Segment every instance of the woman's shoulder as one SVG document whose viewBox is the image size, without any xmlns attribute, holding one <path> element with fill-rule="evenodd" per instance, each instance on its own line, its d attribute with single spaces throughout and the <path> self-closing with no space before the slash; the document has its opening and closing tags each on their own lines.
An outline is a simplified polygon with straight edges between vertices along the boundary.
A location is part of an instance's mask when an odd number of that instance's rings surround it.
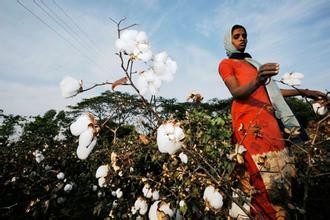
<svg viewBox="0 0 330 220">
<path fill-rule="evenodd" d="M 224 64 L 228 64 L 232 65 L 234 63 L 233 59 L 225 58 L 220 61 L 219 66 L 223 65 Z"/>
</svg>

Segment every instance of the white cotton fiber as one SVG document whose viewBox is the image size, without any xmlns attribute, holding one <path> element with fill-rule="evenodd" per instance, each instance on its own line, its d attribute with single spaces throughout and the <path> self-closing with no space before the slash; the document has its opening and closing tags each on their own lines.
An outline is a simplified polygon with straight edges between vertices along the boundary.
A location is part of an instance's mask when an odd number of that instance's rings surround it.
<svg viewBox="0 0 330 220">
<path fill-rule="evenodd" d="M 79 136 L 80 135 L 89 128 L 88 127 L 88 126 L 91 122 L 91 120 L 88 114 L 86 113 L 84 113 L 78 117 L 75 122 L 74 122 L 70 125 L 70 129 L 71 133 L 75 136 Z"/>
</svg>

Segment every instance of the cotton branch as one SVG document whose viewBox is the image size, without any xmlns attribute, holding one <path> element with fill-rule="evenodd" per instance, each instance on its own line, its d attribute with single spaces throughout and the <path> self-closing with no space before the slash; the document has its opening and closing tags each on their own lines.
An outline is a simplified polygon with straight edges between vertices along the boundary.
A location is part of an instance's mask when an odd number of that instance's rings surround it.
<svg viewBox="0 0 330 220">
<path fill-rule="evenodd" d="M 115 83 L 111 82 L 103 82 L 105 83 L 101 83 L 95 84 L 92 86 L 86 89 L 82 89 L 81 91 L 78 92 L 81 93 L 87 91 L 99 86 L 109 85 L 113 85 Z M 129 85 L 131 84 L 123 83 L 125 84 L 120 84 L 123 85 Z"/>
<path fill-rule="evenodd" d="M 125 74 L 129 82 L 129 86 L 130 84 L 133 88 L 135 90 L 142 101 L 143 105 L 157 118 L 158 123 L 161 123 L 161 119 L 157 112 L 152 108 L 150 103 L 141 95 L 139 90 L 138 89 L 135 85 L 132 79 L 133 69 L 133 63 L 135 62 L 130 57 L 125 66 L 125 62 L 123 56 L 123 52 L 118 52 L 120 53 L 115 53 L 119 56 L 121 63 L 121 67 Z M 109 19 L 117 25 L 117 28 L 118 38 L 120 38 L 120 35 L 121 31 L 122 31 L 137 25 L 138 24 L 133 24 L 123 28 L 120 27 L 121 24 L 126 18 L 121 19 L 119 22 L 116 21 L 110 17 Z"/>
</svg>

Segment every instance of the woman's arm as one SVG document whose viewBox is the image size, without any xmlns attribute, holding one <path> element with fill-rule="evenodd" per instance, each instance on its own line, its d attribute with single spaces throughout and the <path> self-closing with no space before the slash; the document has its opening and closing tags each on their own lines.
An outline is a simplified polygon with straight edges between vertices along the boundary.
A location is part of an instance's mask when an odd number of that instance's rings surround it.
<svg viewBox="0 0 330 220">
<path fill-rule="evenodd" d="M 314 90 L 302 89 L 281 89 L 281 92 L 284 97 L 299 96 L 299 95 L 302 96 L 314 99 L 322 99 L 326 98 L 326 94 L 323 93 L 319 91 Z"/>
<path fill-rule="evenodd" d="M 239 85 L 235 77 L 229 77 L 226 81 L 225 79 L 225 83 L 232 95 L 234 99 L 243 99 L 247 97 L 256 90 L 259 86 L 256 80 L 254 80 L 247 84 L 242 86 Z"/>
<path fill-rule="evenodd" d="M 230 77 L 225 80 L 225 83 L 232 95 L 234 99 L 243 99 L 247 97 L 257 89 L 260 85 L 264 84 L 267 79 L 272 76 L 278 74 L 279 66 L 280 65 L 272 63 L 269 63 L 262 65 L 259 69 L 257 73 L 256 79 L 252 80 L 252 81 L 245 85 L 240 85 L 234 75 Z"/>
</svg>

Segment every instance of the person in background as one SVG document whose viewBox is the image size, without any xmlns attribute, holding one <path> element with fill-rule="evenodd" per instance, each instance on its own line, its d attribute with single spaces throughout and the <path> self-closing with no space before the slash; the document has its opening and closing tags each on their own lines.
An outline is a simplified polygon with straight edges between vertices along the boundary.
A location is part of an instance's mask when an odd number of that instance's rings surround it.
<svg viewBox="0 0 330 220">
<path fill-rule="evenodd" d="M 301 95 L 315 99 L 321 99 L 327 96 L 320 91 L 309 90 L 279 89 L 276 84 L 271 78 L 279 73 L 280 66 L 276 63 L 267 63 L 262 65 L 252 58 L 250 54 L 244 52 L 247 45 L 247 31 L 242 25 L 234 25 L 225 36 L 224 40 L 224 44 L 228 58 L 222 60 L 219 65 L 219 73 L 231 93 L 233 97 L 232 110 L 231 108 L 233 133 L 236 144 L 243 145 L 247 150 L 244 154 L 244 164 L 250 176 L 250 183 L 254 188 L 251 201 L 254 208 L 251 209 L 251 214 L 258 219 L 284 219 L 288 218 L 287 207 L 291 197 L 291 179 L 295 174 L 295 169 L 291 158 L 285 144 L 280 127 L 277 120 L 281 122 L 284 127 L 290 130 L 301 128 L 294 115 L 286 103 L 283 97 Z"/>
</svg>

